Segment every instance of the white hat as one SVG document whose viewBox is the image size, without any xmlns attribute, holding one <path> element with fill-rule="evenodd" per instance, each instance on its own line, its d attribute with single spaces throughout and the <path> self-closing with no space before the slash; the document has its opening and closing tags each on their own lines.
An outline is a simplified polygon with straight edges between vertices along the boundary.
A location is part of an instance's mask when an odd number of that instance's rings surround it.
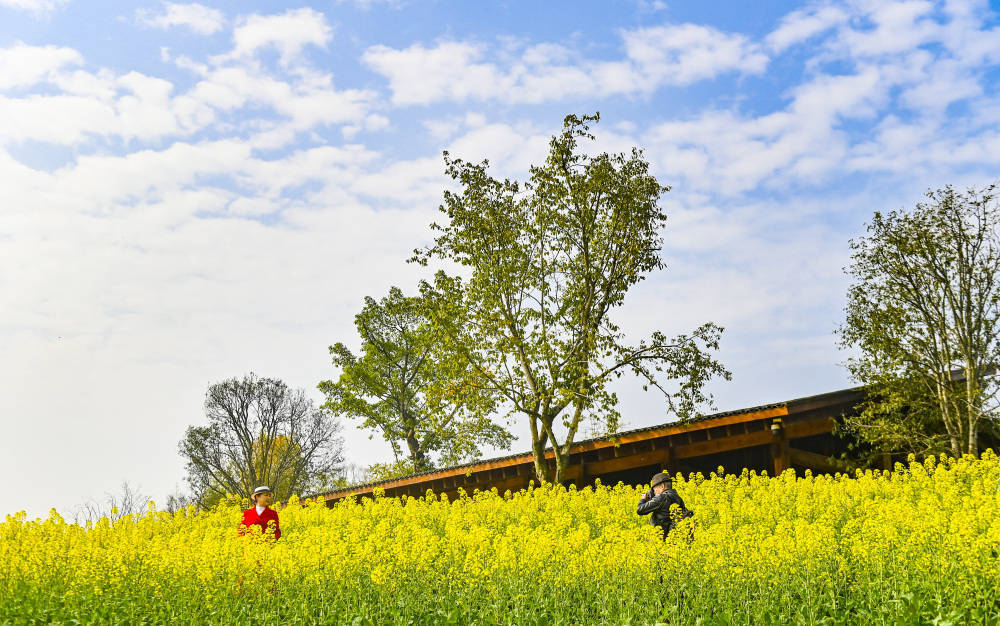
<svg viewBox="0 0 1000 626">
<path fill-rule="evenodd" d="M 272 491 L 269 487 L 265 486 L 258 486 L 258 487 L 254 489 L 252 495 L 255 496 L 261 493 L 270 492 Z"/>
</svg>

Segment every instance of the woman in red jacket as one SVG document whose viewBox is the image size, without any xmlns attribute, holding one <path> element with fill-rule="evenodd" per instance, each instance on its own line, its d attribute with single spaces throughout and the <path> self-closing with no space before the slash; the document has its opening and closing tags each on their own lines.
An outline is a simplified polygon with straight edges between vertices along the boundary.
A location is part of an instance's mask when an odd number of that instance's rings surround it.
<svg viewBox="0 0 1000 626">
<path fill-rule="evenodd" d="M 268 535 L 272 533 L 276 541 L 281 535 L 278 513 L 269 507 L 274 496 L 268 486 L 259 486 L 252 492 L 251 499 L 255 505 L 243 512 L 243 518 L 239 526 L 239 535 L 243 537 L 250 526 L 257 525 L 261 527 L 263 533 Z M 237 596 L 243 593 L 244 577 L 242 572 L 237 575 L 237 585 L 234 592 Z M 247 546 L 244 545 L 243 562 L 245 567 L 248 561 Z M 255 567 L 259 570 L 261 566 L 261 562 L 258 556 Z M 271 592 L 274 588 L 274 581 L 272 577 L 271 582 Z"/>
<path fill-rule="evenodd" d="M 280 539 L 281 535 L 278 513 L 270 508 L 273 495 L 269 487 L 261 485 L 254 490 L 251 498 L 255 506 L 244 511 L 240 529 L 240 536 L 244 535 L 244 529 L 256 524 L 261 527 L 263 533 L 273 533 L 275 539 Z"/>
</svg>

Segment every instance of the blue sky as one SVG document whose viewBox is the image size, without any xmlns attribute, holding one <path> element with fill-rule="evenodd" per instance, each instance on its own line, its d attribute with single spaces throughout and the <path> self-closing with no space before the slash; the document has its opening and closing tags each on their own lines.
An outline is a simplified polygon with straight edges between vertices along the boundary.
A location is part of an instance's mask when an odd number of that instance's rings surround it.
<svg viewBox="0 0 1000 626">
<path fill-rule="evenodd" d="M 1000 24 L 995 5 L 983 2 L 667 2 L 644 0 L 574 3 L 353 2 L 207 4 L 0 0 L 0 353 L 0 473 L 13 479 L 2 513 L 65 511 L 128 480 L 160 502 L 183 481 L 177 443 L 188 425 L 202 422 L 202 401 L 208 384 L 252 371 L 307 389 L 318 402 L 317 382 L 336 376 L 325 348 L 338 340 L 356 344 L 352 321 L 366 295 L 381 297 L 392 284 L 411 292 L 426 270 L 404 263 L 411 250 L 426 243 L 445 187 L 441 150 L 469 159 L 489 158 L 497 175 L 519 177 L 540 158 L 565 114 L 601 111 L 594 151 L 643 148 L 655 174 L 666 184 L 665 269 L 637 286 L 617 317 L 634 339 L 657 329 L 674 335 L 711 320 L 726 327 L 720 354 L 734 379 L 712 383 L 718 411 L 774 402 L 849 386 L 833 331 L 842 318 L 849 239 L 861 234 L 873 211 L 913 206 L 929 188 L 984 185 L 998 179 L 1000 160 Z M 661 399 L 626 380 L 618 389 L 627 428 L 668 421 Z M 390 458 L 390 449 L 348 424 L 345 433 L 348 460 L 363 465 Z"/>
</svg>

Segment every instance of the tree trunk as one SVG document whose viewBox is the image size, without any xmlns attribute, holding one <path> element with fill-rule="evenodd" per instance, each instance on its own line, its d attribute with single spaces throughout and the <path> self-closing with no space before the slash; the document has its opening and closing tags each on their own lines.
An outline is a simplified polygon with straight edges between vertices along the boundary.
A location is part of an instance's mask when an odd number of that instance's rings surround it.
<svg viewBox="0 0 1000 626">
<path fill-rule="evenodd" d="M 532 440 L 532 449 L 536 475 L 540 485 L 549 481 L 548 468 L 544 452 L 547 433 L 543 432 L 539 432 L 538 424 L 539 416 L 532 415 L 529 421 Z"/>
<path fill-rule="evenodd" d="M 960 432 L 956 432 L 952 419 L 947 388 L 948 383 L 943 381 L 940 374 L 935 377 L 935 381 L 938 403 L 945 429 L 948 435 L 952 453 L 956 457 L 961 456 L 961 440 Z M 945 375 L 950 379 L 950 372 Z"/>
<path fill-rule="evenodd" d="M 966 402 L 967 410 L 968 430 L 967 453 L 978 457 L 978 423 L 980 415 L 980 410 L 978 394 L 979 387 L 978 381 L 972 378 L 978 374 L 977 369 L 967 360 L 966 367 Z"/>
<path fill-rule="evenodd" d="M 419 472 L 429 469 L 429 464 L 419 441 L 415 435 L 415 430 L 412 426 L 407 430 L 406 437 L 406 442 L 410 453 L 410 457 L 414 464 L 414 471 Z"/>
<path fill-rule="evenodd" d="M 978 457 L 978 424 L 970 419 L 969 430 L 969 443 L 968 441 L 969 448 L 968 453 L 974 456 Z"/>
<path fill-rule="evenodd" d="M 551 420 L 542 423 L 545 427 L 545 431 L 552 443 L 555 466 L 552 478 L 550 482 L 554 483 L 561 483 L 566 472 L 566 457 L 557 442 L 551 427 Z"/>
</svg>

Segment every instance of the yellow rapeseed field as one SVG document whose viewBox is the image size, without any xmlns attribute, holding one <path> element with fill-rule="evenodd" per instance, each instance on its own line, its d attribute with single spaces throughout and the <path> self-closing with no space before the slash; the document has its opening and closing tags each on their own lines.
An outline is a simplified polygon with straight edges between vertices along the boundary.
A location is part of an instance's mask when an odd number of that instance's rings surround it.
<svg viewBox="0 0 1000 626">
<path fill-rule="evenodd" d="M 279 542 L 258 533 L 241 538 L 236 531 L 243 503 L 232 499 L 212 511 L 150 512 L 110 524 L 105 518 L 87 529 L 64 521 L 54 510 L 44 521 L 10 515 L 0 526 L 0 621 L 5 623 L 222 622 L 389 624 L 400 623 L 620 624 L 625 623 L 715 624 L 818 623 L 1000 623 L 1000 458 L 989 451 L 980 458 L 914 460 L 890 473 L 871 471 L 849 476 L 718 474 L 680 478 L 674 485 L 696 516 L 681 523 L 693 526 L 694 542 L 684 541 L 687 527 L 673 532 L 665 543 L 634 508 L 644 488 L 620 485 L 582 489 L 545 486 L 514 493 L 484 492 L 450 501 L 437 497 L 345 501 L 330 509 L 319 503 L 293 501 L 280 510 L 283 537 Z"/>
</svg>

